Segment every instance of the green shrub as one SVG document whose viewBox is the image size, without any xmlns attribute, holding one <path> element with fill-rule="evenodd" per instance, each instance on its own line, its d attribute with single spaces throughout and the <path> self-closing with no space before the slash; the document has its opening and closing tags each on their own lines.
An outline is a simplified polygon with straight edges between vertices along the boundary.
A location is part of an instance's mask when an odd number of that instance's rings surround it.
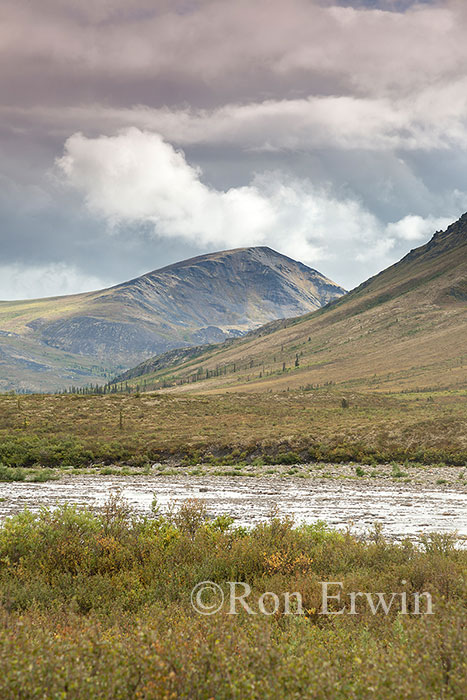
<svg viewBox="0 0 467 700">
<path fill-rule="evenodd" d="M 0 464 L 0 481 L 5 482 L 24 481 L 26 477 L 26 473 L 24 469 L 20 468 L 13 468 Z"/>
<path fill-rule="evenodd" d="M 231 518 L 223 516 L 210 521 L 204 503 L 192 499 L 162 514 L 156 500 L 149 516 L 137 516 L 120 496 L 113 496 L 98 513 L 69 506 L 33 513 L 24 511 L 6 520 L 0 528 L 0 697 L 103 698 L 126 700 L 132 698 L 244 698 L 248 700 L 288 698 L 378 699 L 443 697 L 452 700 L 463 697 L 465 681 L 467 551 L 456 548 L 454 535 L 434 534 L 423 536 L 420 547 L 409 541 L 397 544 L 386 541 L 377 528 L 367 540 L 329 528 L 323 521 L 295 527 L 293 521 L 273 510 L 267 520 L 250 529 L 236 527 Z M 229 581 L 247 582 L 255 597 L 264 592 L 298 591 L 303 597 L 304 615 L 227 615 L 222 611 L 209 617 L 195 613 L 189 602 L 193 586 L 204 580 L 216 582 L 227 594 Z M 390 614 L 374 616 L 361 604 L 356 615 L 320 616 L 321 592 L 319 581 L 342 581 L 343 590 L 394 592 L 428 590 L 433 596 L 435 614 L 430 616 Z"/>
<path fill-rule="evenodd" d="M 277 454 L 273 461 L 275 464 L 284 465 L 291 465 L 298 464 L 302 461 L 300 456 L 296 453 L 291 451 L 289 452 Z"/>
</svg>

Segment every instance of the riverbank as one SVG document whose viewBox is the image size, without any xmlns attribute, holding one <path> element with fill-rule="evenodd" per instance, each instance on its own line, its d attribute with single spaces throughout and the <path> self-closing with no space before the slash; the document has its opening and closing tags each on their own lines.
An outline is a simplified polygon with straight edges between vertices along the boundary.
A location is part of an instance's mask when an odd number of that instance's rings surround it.
<svg viewBox="0 0 467 700">
<path fill-rule="evenodd" d="M 441 465 L 427 465 L 416 463 L 366 464 L 344 463 L 337 464 L 324 462 L 285 465 L 264 463 L 260 458 L 250 464 L 245 462 L 221 467 L 203 463 L 191 466 L 187 466 L 177 460 L 170 460 L 164 463 L 149 464 L 144 467 L 135 467 L 131 465 L 112 464 L 108 465 L 94 464 L 89 467 L 75 467 L 71 466 L 51 468 L 46 467 L 26 468 L 0 466 L 0 482 L 15 482 L 38 483 L 80 476 L 96 477 L 101 476 L 132 477 L 151 476 L 178 476 L 189 477 L 193 476 L 279 478 L 350 480 L 377 482 L 411 483 L 415 488 L 420 487 L 441 488 L 446 487 L 467 492 L 467 467 Z"/>
</svg>

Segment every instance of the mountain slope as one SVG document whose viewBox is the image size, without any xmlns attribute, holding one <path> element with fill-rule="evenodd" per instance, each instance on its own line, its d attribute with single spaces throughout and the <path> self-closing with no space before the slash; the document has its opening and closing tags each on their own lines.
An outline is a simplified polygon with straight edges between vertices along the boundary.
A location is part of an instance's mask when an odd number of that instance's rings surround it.
<svg viewBox="0 0 467 700">
<path fill-rule="evenodd" d="M 123 368 L 129 367 L 149 356 L 176 348 L 222 341 L 229 337 L 238 337 L 270 320 L 299 314 L 316 309 L 345 293 L 343 289 L 316 271 L 266 247 L 238 249 L 205 255 L 174 264 L 105 290 L 71 296 L 13 302 L 0 302 L 0 389 L 52 390 L 74 384 L 95 383 Z"/>
<path fill-rule="evenodd" d="M 443 232 L 437 232 L 428 243 L 412 251 L 400 261 L 361 285 L 344 297 L 315 312 L 298 318 L 274 322 L 241 339 L 212 349 L 208 352 L 178 364 L 159 358 L 158 365 L 146 365 L 131 371 L 131 383 L 144 384 L 148 387 L 173 386 L 175 391 L 264 391 L 334 382 L 347 387 L 381 388 L 395 390 L 414 388 L 465 386 L 467 358 L 467 214 Z"/>
</svg>

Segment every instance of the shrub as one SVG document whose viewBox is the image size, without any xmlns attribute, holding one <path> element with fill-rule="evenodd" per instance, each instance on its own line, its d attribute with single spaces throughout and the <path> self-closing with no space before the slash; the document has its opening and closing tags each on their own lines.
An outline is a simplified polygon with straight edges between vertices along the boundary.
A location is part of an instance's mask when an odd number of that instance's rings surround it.
<svg viewBox="0 0 467 700">
<path fill-rule="evenodd" d="M 282 465 L 291 465 L 298 464 L 302 461 L 300 457 L 297 453 L 290 451 L 291 452 L 282 453 L 278 454 L 274 459 L 274 463 Z"/>
<path fill-rule="evenodd" d="M 191 499 L 163 515 L 155 500 L 151 515 L 139 518 L 117 493 L 99 513 L 68 506 L 32 513 L 24 511 L 5 521 L 0 530 L 0 697 L 113 698 L 123 700 L 138 697 L 154 700 L 165 697 L 208 698 L 337 698 L 461 698 L 465 687 L 465 631 L 467 551 L 456 548 L 454 535 L 431 534 L 421 539 L 421 548 L 409 541 L 397 544 L 386 541 L 377 527 L 367 540 L 330 529 L 323 521 L 295 527 L 293 521 L 273 510 L 266 521 L 249 530 L 236 527 L 228 516 L 208 521 L 205 504 Z M 304 607 L 304 615 L 196 614 L 189 603 L 192 587 L 204 580 L 216 582 L 227 594 L 229 581 L 248 582 L 255 597 L 264 592 L 300 591 Z M 361 604 L 356 615 L 320 616 L 320 581 L 341 581 L 344 590 L 393 592 L 404 586 L 410 603 L 412 591 L 427 590 L 433 595 L 435 616 L 399 615 L 396 609 L 375 617 Z"/>
</svg>

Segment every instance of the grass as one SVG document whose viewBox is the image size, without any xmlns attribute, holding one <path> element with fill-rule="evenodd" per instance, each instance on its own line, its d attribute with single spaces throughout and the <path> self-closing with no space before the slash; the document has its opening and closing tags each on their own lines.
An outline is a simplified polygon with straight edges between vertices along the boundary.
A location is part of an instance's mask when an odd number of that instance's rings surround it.
<svg viewBox="0 0 467 700">
<path fill-rule="evenodd" d="M 31 468 L 40 465 L 46 467 L 72 466 L 79 469 L 94 464 L 110 469 L 118 465 L 148 470 L 153 463 L 177 462 L 187 467 L 195 467 L 202 462 L 221 467 L 245 465 L 294 465 L 301 462 L 353 462 L 357 464 L 404 463 L 463 465 L 467 463 L 467 443 L 465 426 L 466 394 L 459 392 L 439 392 L 433 402 L 421 401 L 419 394 L 381 394 L 346 392 L 350 407 L 342 409 L 342 392 L 329 388 L 311 392 L 299 391 L 259 394 L 233 394 L 202 396 L 179 396 L 160 394 L 94 396 L 54 395 L 32 395 L 20 397 L 0 394 L 0 462 L 7 467 Z"/>
<path fill-rule="evenodd" d="M 53 469 L 40 467 L 35 469 L 29 469 L 10 467 L 0 464 L 0 482 L 18 482 L 23 481 L 37 483 L 42 483 L 60 478 L 60 473 Z"/>
<path fill-rule="evenodd" d="M 415 542 L 388 543 L 377 526 L 366 540 L 327 528 L 323 523 L 298 526 L 273 512 L 268 521 L 249 529 L 235 526 L 225 515 L 209 521 L 202 501 L 190 501 L 162 515 L 154 501 L 151 516 L 136 516 L 125 502 L 113 497 L 99 513 L 67 506 L 17 514 L 0 526 L 0 697 L 11 698 L 146 700 L 165 698 L 272 700 L 290 698 L 379 700 L 465 697 L 466 659 L 467 551 L 456 549 L 454 535 L 430 534 Z M 408 480 L 400 465 L 467 465 L 464 309 L 449 291 L 464 271 L 459 246 L 438 256 L 431 249 L 384 272 L 337 304 L 305 318 L 276 323 L 274 334 L 264 329 L 174 368 L 166 367 L 146 379 L 172 392 L 98 396 L 62 395 L 0 396 L 0 479 L 42 481 L 68 473 L 176 475 L 178 464 L 193 475 L 202 474 L 200 464 L 210 465 L 206 472 L 238 477 L 253 476 L 267 464 L 266 474 L 307 478 L 312 473 L 326 479 L 376 477 L 378 465 L 391 463 L 393 479 Z M 303 601 L 303 615 L 226 614 L 225 607 L 212 617 L 196 614 L 189 601 L 194 585 L 210 579 L 227 595 L 230 580 L 250 585 L 254 600 L 264 593 L 299 592 Z M 321 581 L 341 581 L 343 591 L 406 592 L 412 614 L 414 592 L 428 592 L 434 601 L 434 615 L 403 614 L 397 605 L 387 615 L 373 614 L 359 597 L 356 615 L 321 616 Z M 29 318 L 58 313 L 55 300 L 2 305 L 0 309 L 19 333 Z M 337 475 L 331 464 L 352 462 L 351 468 Z M 303 462 L 314 462 L 312 470 L 296 469 Z"/>
<path fill-rule="evenodd" d="M 404 478 L 408 477 L 408 473 L 401 470 L 400 465 L 397 464 L 393 462 L 392 465 L 392 477 L 395 478 Z"/>
<path fill-rule="evenodd" d="M 202 501 L 189 501 L 162 517 L 155 502 L 151 517 L 136 517 L 124 502 L 114 498 L 97 514 L 67 506 L 34 514 L 25 511 L 6 521 L 0 531 L 0 696 L 7 698 L 106 698 L 114 700 L 134 698 L 253 699 L 306 698 L 332 699 L 464 698 L 466 666 L 466 634 L 465 617 L 467 552 L 456 549 L 449 535 L 427 535 L 417 546 L 408 540 L 398 545 L 385 541 L 377 527 L 367 541 L 328 529 L 323 522 L 295 528 L 291 520 L 272 514 L 269 520 L 250 530 L 233 527 L 229 517 L 208 521 Z M 252 601 L 267 590 L 279 596 L 288 591 L 302 594 L 304 615 L 228 615 L 225 608 L 213 616 L 198 615 L 190 605 L 191 588 L 203 580 L 215 581 L 227 594 L 229 581 L 243 581 L 252 587 Z M 360 601 L 357 615 L 321 616 L 321 581 L 342 581 L 343 591 L 406 592 L 413 613 L 412 593 L 427 590 L 433 597 L 434 615 L 401 615 L 396 606 L 388 615 L 374 614 Z"/>
</svg>

